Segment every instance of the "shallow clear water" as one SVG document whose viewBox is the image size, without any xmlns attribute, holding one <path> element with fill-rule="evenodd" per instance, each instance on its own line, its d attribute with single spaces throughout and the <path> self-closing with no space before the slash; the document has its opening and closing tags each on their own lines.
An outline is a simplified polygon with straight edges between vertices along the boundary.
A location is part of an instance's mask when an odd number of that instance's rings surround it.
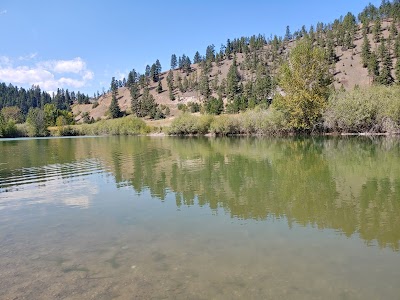
<svg viewBox="0 0 400 300">
<path fill-rule="evenodd" d="M 0 140 L 0 299 L 55 299 L 233 299 L 238 298 L 261 299 L 398 299 L 400 292 L 400 141 L 396 139 L 340 138 L 216 138 L 99 137 L 89 138 Z"/>
</svg>

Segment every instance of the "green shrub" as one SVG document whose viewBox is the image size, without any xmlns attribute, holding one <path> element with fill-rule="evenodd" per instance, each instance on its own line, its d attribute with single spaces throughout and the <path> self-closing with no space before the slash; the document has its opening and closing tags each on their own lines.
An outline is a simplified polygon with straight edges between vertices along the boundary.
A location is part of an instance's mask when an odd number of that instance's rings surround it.
<svg viewBox="0 0 400 300">
<path fill-rule="evenodd" d="M 171 125 L 166 132 L 169 134 L 179 135 L 196 134 L 204 134 L 209 132 L 210 126 L 213 120 L 213 117 L 208 115 L 198 116 L 192 115 L 188 113 L 183 113 L 183 114 L 174 119 Z"/>
<path fill-rule="evenodd" d="M 376 132 L 389 133 L 398 132 L 400 128 L 400 87 L 395 87 L 375 86 L 364 89 L 355 89 L 351 91 L 340 91 L 331 95 L 328 102 L 328 107 L 323 116 L 325 129 L 329 131 L 344 132 Z"/>
<path fill-rule="evenodd" d="M 84 124 L 70 127 L 76 130 L 76 134 L 83 135 L 136 135 L 150 133 L 150 129 L 144 121 L 138 118 L 129 116 L 117 119 L 104 120 L 91 124 Z"/>
</svg>

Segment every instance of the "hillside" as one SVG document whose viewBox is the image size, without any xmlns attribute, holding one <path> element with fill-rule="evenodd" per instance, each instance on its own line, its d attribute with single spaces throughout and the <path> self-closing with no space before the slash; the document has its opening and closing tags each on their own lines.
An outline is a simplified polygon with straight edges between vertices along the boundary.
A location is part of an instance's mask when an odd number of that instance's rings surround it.
<svg viewBox="0 0 400 300">
<path fill-rule="evenodd" d="M 336 55 L 336 61 L 332 66 L 332 72 L 334 76 L 334 85 L 336 89 L 342 86 L 346 89 L 352 89 L 356 86 L 364 87 L 372 85 L 372 80 L 368 73 L 368 69 L 363 67 L 361 58 L 363 39 L 363 29 L 361 24 L 358 24 L 354 34 L 353 47 L 348 49 L 335 43 L 334 51 Z M 198 83 L 196 87 L 184 92 L 180 91 L 177 85 L 176 79 L 179 75 L 182 78 L 186 77 L 194 80 L 197 84 L 200 79 L 202 71 L 201 63 L 196 64 L 191 64 L 191 70 L 190 74 L 185 74 L 182 69 L 173 69 L 174 87 L 174 92 L 175 100 L 170 100 L 168 88 L 167 77 L 168 72 L 164 72 L 160 74 L 160 78 L 163 90 L 160 94 L 157 91 L 158 82 L 150 81 L 149 87 L 150 93 L 158 104 L 162 104 L 170 108 L 170 118 L 179 114 L 178 105 L 193 102 L 201 103 L 206 98 L 200 94 Z M 273 50 L 273 42 L 265 43 L 261 48 L 248 51 L 248 53 L 236 53 L 237 71 L 240 77 L 240 84 L 246 85 L 246 83 L 254 81 L 257 75 L 254 69 L 249 69 L 247 65 L 250 57 L 253 56 L 257 58 L 273 78 L 276 73 L 281 61 L 285 60 L 290 50 L 296 43 L 295 38 L 287 41 L 278 40 L 277 55 L 274 59 Z M 88 113 L 90 117 L 95 120 L 107 117 L 108 108 L 111 102 L 111 93 L 106 93 L 97 100 L 98 106 L 93 109 L 93 104 L 76 104 L 71 108 L 78 122 L 81 121 L 83 113 Z M 218 89 L 212 88 L 213 82 L 218 75 L 218 84 L 227 79 L 229 70 L 234 60 L 230 57 L 223 56 L 219 62 L 211 62 L 207 74 L 212 96 L 218 97 Z M 128 87 L 120 87 L 118 90 L 118 102 L 121 110 L 130 113 L 131 99 L 130 93 Z M 387 41 L 393 21 L 392 19 L 387 19 L 382 21 L 381 30 L 382 40 Z M 372 52 L 377 52 L 382 42 L 374 42 L 373 31 L 374 24 L 370 22 L 367 36 L 370 42 Z M 225 92 L 222 97 L 225 104 L 228 102 Z M 393 66 L 395 66 L 397 60 L 392 53 Z M 395 77 L 394 70 L 392 66 L 392 76 Z M 396 24 L 397 30 L 399 30 L 399 23 Z"/>
</svg>

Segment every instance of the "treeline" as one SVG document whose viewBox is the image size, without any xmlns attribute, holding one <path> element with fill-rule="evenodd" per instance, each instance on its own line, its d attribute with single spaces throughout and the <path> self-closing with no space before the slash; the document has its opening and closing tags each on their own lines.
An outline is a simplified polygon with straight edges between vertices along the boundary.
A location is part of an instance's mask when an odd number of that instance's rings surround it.
<svg viewBox="0 0 400 300">
<path fill-rule="evenodd" d="M 74 91 L 71 92 L 67 89 L 57 89 L 57 92 L 52 95 L 45 91 L 42 91 L 39 86 L 33 86 L 29 89 L 25 89 L 21 87 L 13 86 L 12 84 L 6 85 L 6 83 L 0 83 L 0 110 L 6 107 L 14 106 L 19 108 L 23 116 L 26 116 L 30 108 L 39 108 L 43 109 L 46 104 L 54 104 L 57 109 L 62 110 L 70 110 L 70 106 L 75 103 L 84 104 L 90 103 L 89 96 L 79 92 L 75 93 Z"/>
<path fill-rule="evenodd" d="M 74 124 L 74 118 L 70 108 L 73 103 L 89 103 L 89 97 L 79 92 L 69 92 L 68 90 L 58 89 L 52 96 L 48 93 L 41 90 L 39 86 L 34 86 L 28 89 L 20 88 L 11 84 L 7 85 L 1 82 L 0 87 L 0 137 L 33 136 L 45 136 L 49 135 L 48 127 L 55 126 L 62 126 Z M 16 125 L 24 123 L 24 125 L 18 126 Z"/>
</svg>

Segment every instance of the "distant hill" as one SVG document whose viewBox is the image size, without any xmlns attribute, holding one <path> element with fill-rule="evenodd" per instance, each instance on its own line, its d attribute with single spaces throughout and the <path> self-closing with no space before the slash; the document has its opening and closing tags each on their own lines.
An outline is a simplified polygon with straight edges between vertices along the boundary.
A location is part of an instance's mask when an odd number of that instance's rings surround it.
<svg viewBox="0 0 400 300">
<path fill-rule="evenodd" d="M 296 41 L 305 37 L 296 32 L 296 38 L 286 39 L 278 38 L 274 41 L 265 41 L 263 46 L 254 50 L 248 45 L 248 50 L 237 51 L 228 58 L 225 53 L 221 53 L 222 57 L 217 62 L 215 57 L 209 64 L 209 68 L 206 73 L 212 97 L 222 96 L 224 103 L 230 102 L 225 92 L 217 94 L 222 81 L 227 81 L 228 73 L 235 56 L 239 78 L 239 83 L 243 90 L 250 81 L 254 83 L 259 75 L 259 67 L 265 68 L 265 73 L 274 78 L 281 62 L 286 59 L 291 48 L 296 44 Z M 398 21 L 388 18 L 381 21 L 381 42 L 374 42 L 374 22 L 369 22 L 368 29 L 363 29 L 362 24 L 357 24 L 352 37 L 352 47 L 347 47 L 339 43 L 335 37 L 333 50 L 335 55 L 334 62 L 331 69 L 334 76 L 334 84 L 335 88 L 353 89 L 355 86 L 364 87 L 372 84 L 373 78 L 369 75 L 367 67 L 363 67 L 362 58 L 363 30 L 367 30 L 367 36 L 370 43 L 371 52 L 378 52 L 382 41 L 388 42 L 393 22 L 397 31 L 400 30 Z M 204 102 L 205 98 L 200 91 L 199 82 L 205 67 L 205 57 L 201 63 L 191 64 L 191 73 L 186 73 L 179 68 L 172 70 L 174 81 L 174 88 L 173 93 L 176 100 L 170 100 L 167 79 L 168 72 L 161 73 L 160 78 L 163 89 L 161 93 L 157 93 L 158 82 L 150 81 L 149 86 L 150 94 L 154 96 L 157 103 L 169 106 L 171 118 L 179 114 L 178 105 L 183 104 Z M 111 93 L 106 93 L 97 99 L 98 105 L 94 108 L 93 104 L 78 104 L 71 107 L 79 122 L 83 113 L 88 113 L 93 119 L 106 118 L 111 99 Z M 119 87 L 118 92 L 118 102 L 122 111 L 130 113 L 131 97 L 128 87 Z M 320 33 L 318 31 L 312 32 L 315 44 L 322 43 L 327 48 L 328 30 L 334 32 L 335 28 L 330 25 L 326 25 L 326 29 L 322 29 Z M 183 91 L 179 89 L 177 80 L 178 76 L 182 79 L 186 78 L 197 82 L 193 88 Z M 394 47 L 396 42 L 392 38 L 390 52 L 392 61 L 391 74 L 395 78 L 394 66 L 396 66 L 397 60 Z M 254 66 L 249 66 L 253 57 L 256 62 Z M 215 77 L 218 77 L 218 83 L 215 87 Z M 275 92 L 271 89 L 271 95 Z M 308 37 L 311 32 L 307 32 Z M 345 31 L 344 36 L 348 35 Z M 396 38 L 399 39 L 397 32 Z"/>
</svg>

